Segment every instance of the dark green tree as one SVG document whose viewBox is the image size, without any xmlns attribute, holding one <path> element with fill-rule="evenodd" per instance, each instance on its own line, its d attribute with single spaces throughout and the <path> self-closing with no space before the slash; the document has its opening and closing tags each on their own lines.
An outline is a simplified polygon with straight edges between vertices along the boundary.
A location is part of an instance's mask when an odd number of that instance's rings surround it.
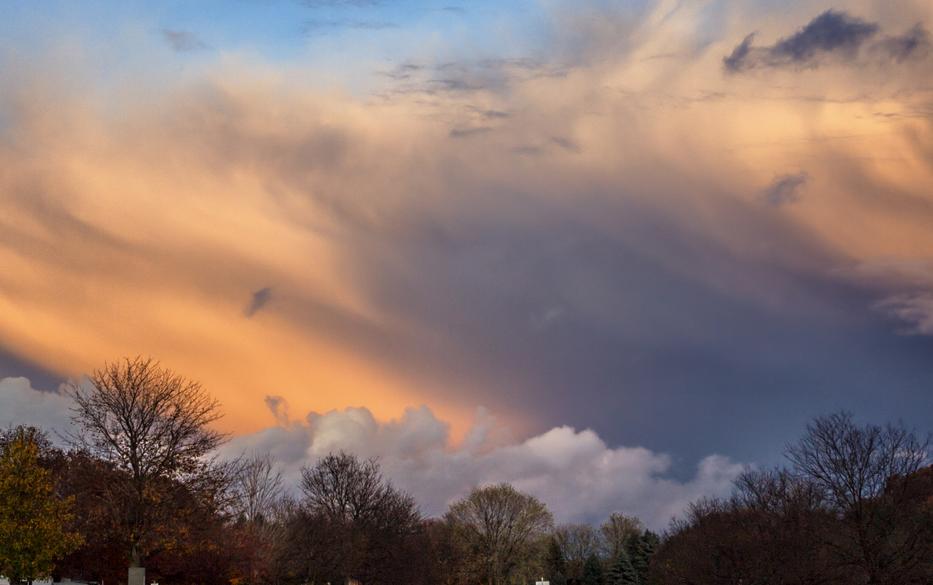
<svg viewBox="0 0 933 585">
<path fill-rule="evenodd" d="M 626 551 L 622 548 L 619 552 L 613 562 L 608 573 L 606 585 L 638 585 L 640 582 L 637 574 L 632 564 Z"/>
<path fill-rule="evenodd" d="M 643 539 L 647 545 L 652 555 L 660 544 L 660 537 L 656 534 L 649 530 L 645 530 L 642 536 Z"/>
<path fill-rule="evenodd" d="M 548 549 L 545 564 L 549 579 L 553 585 L 559 580 L 566 583 L 566 561 L 559 543 L 555 537 L 551 536 L 548 540 Z"/>
<path fill-rule="evenodd" d="M 643 584 L 647 582 L 650 561 L 659 540 L 656 534 L 646 530 L 642 533 L 631 537 L 627 542 L 626 551 L 631 565 L 635 572 L 638 584 Z"/>
<path fill-rule="evenodd" d="M 599 559 L 595 554 L 591 554 L 587 559 L 584 565 L 582 585 L 603 585 L 604 579 L 602 564 Z"/>
</svg>

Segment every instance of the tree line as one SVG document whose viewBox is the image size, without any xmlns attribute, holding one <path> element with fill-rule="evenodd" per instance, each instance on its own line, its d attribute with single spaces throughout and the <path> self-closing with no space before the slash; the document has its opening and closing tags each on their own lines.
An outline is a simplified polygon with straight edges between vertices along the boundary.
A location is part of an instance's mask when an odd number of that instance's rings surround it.
<svg viewBox="0 0 933 585">
<path fill-rule="evenodd" d="M 854 585 L 930 585 L 933 581 L 933 468 L 927 464 L 930 440 L 900 425 L 859 425 L 845 412 L 813 420 L 799 442 L 787 448 L 787 467 L 771 470 L 749 470 L 737 479 L 731 498 L 698 500 L 660 536 L 646 529 L 637 518 L 614 512 L 600 524 L 556 524 L 545 503 L 506 484 L 476 487 L 437 518 L 424 518 L 413 498 L 385 478 L 377 461 L 338 451 L 302 469 L 299 486 L 286 486 L 272 457 L 260 453 L 222 461 L 213 455 L 226 438 L 210 428 L 220 415 L 219 406 L 201 386 L 148 359 L 136 358 L 108 364 L 68 390 L 75 401 L 75 427 L 64 448 L 55 447 L 40 430 L 21 426 L 0 432 L 0 573 L 17 584 L 52 575 L 105 583 L 126 583 L 127 568 L 145 566 L 149 580 L 161 583 L 257 585 L 339 584 L 386 585 L 526 585 L 544 578 L 554 585 L 694 585 L 742 584 Z"/>
</svg>

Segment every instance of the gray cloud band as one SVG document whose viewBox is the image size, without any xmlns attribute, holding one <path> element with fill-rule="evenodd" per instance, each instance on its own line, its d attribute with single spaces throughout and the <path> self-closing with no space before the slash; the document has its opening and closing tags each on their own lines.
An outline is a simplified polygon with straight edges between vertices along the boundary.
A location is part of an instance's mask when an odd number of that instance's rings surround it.
<svg viewBox="0 0 933 585">
<path fill-rule="evenodd" d="M 878 40 L 881 26 L 850 15 L 843 11 L 829 10 L 819 15 L 793 35 L 783 38 L 769 46 L 754 46 L 756 33 L 749 34 L 728 56 L 723 58 L 723 67 L 732 74 L 760 68 L 793 67 L 801 68 L 818 66 L 829 58 L 851 63 L 859 58 L 862 51 L 873 57 L 898 63 L 909 59 L 925 57 L 929 54 L 931 43 L 929 33 L 920 23 L 902 35 L 888 36 Z"/>
</svg>

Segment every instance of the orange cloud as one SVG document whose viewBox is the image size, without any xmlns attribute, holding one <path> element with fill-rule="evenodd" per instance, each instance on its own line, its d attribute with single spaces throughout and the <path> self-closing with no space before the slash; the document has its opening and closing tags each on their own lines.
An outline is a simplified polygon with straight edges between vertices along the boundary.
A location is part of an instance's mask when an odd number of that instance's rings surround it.
<svg viewBox="0 0 933 585">
<path fill-rule="evenodd" d="M 493 74 L 462 73 L 470 83 L 449 79 L 445 92 L 429 87 L 427 77 L 403 89 L 389 83 L 379 99 L 323 92 L 276 73 L 275 64 L 219 64 L 216 72 L 136 94 L 118 92 L 96 101 L 88 89 L 23 84 L 3 97 L 9 137 L 0 144 L 0 346 L 62 374 L 77 375 L 123 354 L 147 354 L 202 382 L 224 402 L 229 430 L 253 431 L 272 421 L 261 405 L 264 395 L 285 395 L 296 411 L 323 411 L 364 404 L 379 418 L 395 417 L 411 404 L 427 403 L 462 433 L 477 403 L 521 380 L 429 374 L 412 365 L 419 357 L 407 354 L 401 366 L 395 353 L 412 340 L 455 354 L 459 332 L 432 330 L 429 320 L 414 323 L 382 299 L 367 276 L 364 260 L 398 272 L 429 270 L 400 257 L 387 239 L 405 239 L 415 225 L 430 224 L 440 235 L 489 216 L 521 226 L 542 209 L 570 209 L 595 230 L 614 229 L 596 212 L 588 217 L 586 204 L 609 198 L 636 203 L 714 241 L 736 256 L 780 261 L 807 271 L 827 270 L 823 259 L 801 257 L 797 248 L 766 237 L 754 226 L 774 223 L 788 228 L 842 266 L 888 258 L 933 259 L 929 107 L 933 94 L 914 83 L 918 71 L 930 72 L 929 61 L 903 69 L 781 71 L 727 78 L 720 62 L 743 33 L 743 20 L 727 15 L 728 35 L 708 43 L 699 5 L 674 10 L 665 3 L 632 29 L 633 44 L 613 59 L 585 57 L 562 70 L 549 64 L 505 63 Z M 770 210 L 761 193 L 779 175 L 806 171 L 809 180 L 798 202 Z M 768 303 L 775 297 L 772 285 L 733 279 L 729 294 Z M 711 286 L 721 286 L 719 274 L 659 254 L 658 261 Z M 599 292 L 580 284 L 565 295 L 580 311 L 599 311 Z M 270 288 L 268 300 L 250 318 L 243 314 L 255 290 Z M 507 413 L 520 426 L 524 412 Z"/>
</svg>

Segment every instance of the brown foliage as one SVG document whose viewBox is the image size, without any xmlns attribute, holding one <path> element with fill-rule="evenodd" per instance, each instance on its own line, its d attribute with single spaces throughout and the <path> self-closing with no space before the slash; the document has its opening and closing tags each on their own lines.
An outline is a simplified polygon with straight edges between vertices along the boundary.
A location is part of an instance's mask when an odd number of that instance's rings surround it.
<svg viewBox="0 0 933 585">
<path fill-rule="evenodd" d="M 800 442 L 787 449 L 793 468 L 765 473 L 746 473 L 737 481 L 733 497 L 727 501 L 706 501 L 695 504 L 686 519 L 674 524 L 652 565 L 652 579 L 656 585 L 701 583 L 711 585 L 736 583 L 822 585 L 929 585 L 933 580 L 933 468 L 921 469 L 930 443 L 901 426 L 856 425 L 847 413 L 815 419 Z"/>
<path fill-rule="evenodd" d="M 157 520 L 166 501 L 162 488 L 173 483 L 193 485 L 211 473 L 204 458 L 223 442 L 223 436 L 207 427 L 220 417 L 218 403 L 208 395 L 198 383 L 186 379 L 161 366 L 153 360 L 138 357 L 108 364 L 89 375 L 89 386 L 76 383 L 71 385 L 70 392 L 76 404 L 74 419 L 82 432 L 72 437 L 75 446 L 110 464 L 119 472 L 100 496 L 108 498 L 109 504 L 124 513 L 121 521 L 132 564 L 138 566 L 143 558 L 160 545 L 153 537 L 161 528 Z"/>
<path fill-rule="evenodd" d="M 301 507 L 290 515 L 286 524 L 286 540 L 278 552 L 284 580 L 290 582 L 325 582 L 340 583 L 348 579 L 356 579 L 368 585 L 390 585 L 398 583 L 425 583 L 431 572 L 424 567 L 426 539 L 418 510 L 411 496 L 395 489 L 382 475 L 375 460 L 362 460 L 346 453 L 327 455 L 313 467 L 303 469 L 301 486 L 304 496 Z"/>
</svg>

